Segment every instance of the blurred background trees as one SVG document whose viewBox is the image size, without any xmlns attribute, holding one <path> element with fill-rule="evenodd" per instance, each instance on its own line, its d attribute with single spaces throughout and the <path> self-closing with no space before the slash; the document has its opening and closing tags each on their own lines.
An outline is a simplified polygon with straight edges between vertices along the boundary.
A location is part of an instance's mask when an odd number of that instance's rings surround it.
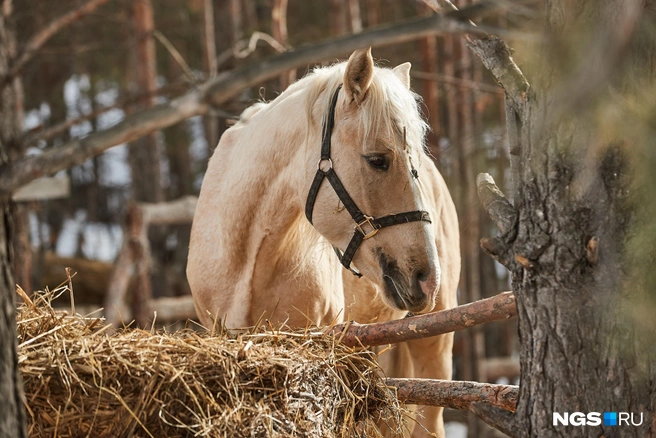
<svg viewBox="0 0 656 438">
<path fill-rule="evenodd" d="M 21 70 L 21 83 L 15 86 L 15 117 L 20 118 L 4 133 L 16 155 L 42 153 L 74 139 L 104 130 L 136 112 L 173 99 L 213 77 L 285 49 L 433 13 L 423 1 L 375 0 L 321 0 L 313 1 L 263 0 L 112 0 L 52 37 Z M 305 68 L 293 70 L 248 89 L 203 116 L 197 116 L 117 147 L 55 175 L 70 182 L 70 195 L 54 199 L 18 202 L 14 215 L 16 225 L 13 239 L 15 280 L 28 291 L 55 286 L 66 279 L 63 266 L 72 266 L 78 273 L 75 284 L 76 302 L 96 307 L 103 304 L 116 260 L 129 232 L 125 225 L 133 202 L 159 203 L 198 193 L 208 158 L 231 119 L 258 99 L 271 100 L 292 81 L 308 72 Z M 459 302 L 469 302 L 509 289 L 508 271 L 490 258 L 480 256 L 479 239 L 494 234 L 494 226 L 479 207 L 474 180 L 478 172 L 487 171 L 509 193 L 510 158 L 505 128 L 504 94 L 480 61 L 471 54 L 460 35 L 430 36 L 373 50 L 380 65 L 391 67 L 406 61 L 412 62 L 413 88 L 424 97 L 423 110 L 432 127 L 427 144 L 440 171 L 446 178 L 459 211 L 463 254 L 463 269 Z M 483 381 L 517 378 L 518 372 L 516 324 L 508 322 L 456 334 L 456 378 Z M 149 227 L 150 254 L 149 277 L 154 297 L 184 296 L 189 293 L 184 275 L 190 223 Z M 57 17 L 87 2 L 80 1 L 14 0 L 12 14 L 17 50 Z M 477 21 L 497 28 L 521 31 L 532 28 L 538 18 L 535 2 L 523 2 L 510 8 L 497 8 Z M 469 419 L 469 435 L 479 437 L 490 431 Z M 453 3 L 464 9 L 474 1 L 460 0 Z"/>
<path fill-rule="evenodd" d="M 479 239 L 496 234 L 495 228 L 479 206 L 475 183 L 478 172 L 488 172 L 514 203 L 520 218 L 519 234 L 486 241 L 489 254 L 504 239 L 506 254 L 496 254 L 513 272 L 523 334 L 524 370 L 521 420 L 513 424 L 520 435 L 536 424 L 549 428 L 546 407 L 555 405 L 543 388 L 556 381 L 577 381 L 558 394 L 559 404 L 578 399 L 591 407 L 604 395 L 609 403 L 597 409 L 622 409 L 631 396 L 646 406 L 649 388 L 644 382 L 654 375 L 653 334 L 655 216 L 654 89 L 654 0 L 569 2 L 561 0 L 475 2 L 460 0 L 453 2 L 510 43 L 532 86 L 512 106 L 460 34 L 425 36 L 373 49 L 379 64 L 390 67 L 411 60 L 413 87 L 424 98 L 422 107 L 432 129 L 427 141 L 431 154 L 448 183 L 459 212 L 463 262 L 459 301 L 464 304 L 510 288 L 508 270 L 480 252 Z M 75 140 L 100 134 L 135 115 L 193 91 L 204 92 L 205 83 L 276 53 L 341 36 L 366 33 L 370 29 L 432 14 L 427 4 L 446 4 L 446 0 L 291 0 L 38 0 L 22 1 L 0 0 L 0 192 L 7 195 L 7 169 L 23 156 L 45 155 Z M 191 111 L 196 115 L 143 136 L 123 136 L 128 140 L 43 182 L 52 194 L 48 200 L 27 193 L 14 203 L 0 202 L 0 261 L 5 269 L 0 290 L 12 290 L 12 272 L 26 291 L 56 286 L 67 278 L 63 268 L 70 265 L 78 274 L 75 280 L 76 302 L 97 309 L 114 290 L 117 271 L 134 301 L 144 300 L 145 285 L 154 298 L 188 296 L 184 274 L 190 223 L 162 213 L 142 240 L 144 213 L 135 204 L 177 201 L 183 214 L 190 209 L 189 196 L 197 196 L 209 156 L 232 119 L 257 100 L 271 100 L 292 81 L 306 73 L 310 66 L 295 70 L 279 69 L 274 76 L 219 101 L 218 106 Z M 515 380 L 519 373 L 517 326 L 513 321 L 457 333 L 454 351 L 456 379 L 480 381 Z M 611 393 L 612 384 L 584 396 L 571 389 L 606 384 L 585 364 L 607 373 L 606 358 L 624 377 L 622 399 Z M 90 14 L 69 17 L 64 29 L 32 47 L 55 20 L 84 5 L 95 5 Z M 0 292 L 0 339 L 11 339 L 11 316 Z M 467 422 L 469 437 L 485 437 L 493 432 L 475 420 L 447 414 L 447 418 Z M 0 383 L 12 372 L 10 342 L 1 342 Z M 149 260 L 130 266 L 120 255 L 146 252 Z M 542 362 L 531 355 L 547 353 L 554 373 L 541 373 Z M 134 316 L 143 327 L 150 322 L 136 312 L 122 314 L 127 323 Z M 567 313 L 567 328 L 584 327 L 582 335 L 554 322 Z M 130 288 L 127 280 L 130 269 L 144 273 Z M 562 366 L 565 361 L 582 364 L 575 369 Z"/>
</svg>

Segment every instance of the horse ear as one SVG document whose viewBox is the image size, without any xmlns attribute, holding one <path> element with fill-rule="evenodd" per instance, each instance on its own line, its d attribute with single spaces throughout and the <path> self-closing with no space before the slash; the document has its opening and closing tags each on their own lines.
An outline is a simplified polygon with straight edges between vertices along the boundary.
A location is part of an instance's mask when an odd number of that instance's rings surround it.
<svg viewBox="0 0 656 438">
<path fill-rule="evenodd" d="M 344 76 L 344 89 L 351 101 L 355 101 L 358 105 L 363 101 L 367 91 L 373 79 L 374 65 L 371 53 L 371 48 L 364 50 L 356 50 L 349 58 Z"/>
<path fill-rule="evenodd" d="M 399 65 L 392 70 L 396 75 L 403 83 L 409 90 L 410 86 L 410 76 L 411 62 L 406 62 Z"/>
</svg>

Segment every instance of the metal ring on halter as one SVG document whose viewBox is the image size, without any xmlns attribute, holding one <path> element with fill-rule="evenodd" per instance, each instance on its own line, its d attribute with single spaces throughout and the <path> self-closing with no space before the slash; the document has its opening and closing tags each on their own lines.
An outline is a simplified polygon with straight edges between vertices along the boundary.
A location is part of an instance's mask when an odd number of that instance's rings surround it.
<svg viewBox="0 0 656 438">
<path fill-rule="evenodd" d="M 325 172 L 333 168 L 333 163 L 331 159 L 332 158 L 322 158 L 318 161 L 317 166 L 317 168 L 322 171 Z M 324 161 L 328 161 L 330 167 L 325 171 L 322 169 L 321 168 L 321 163 Z"/>
</svg>

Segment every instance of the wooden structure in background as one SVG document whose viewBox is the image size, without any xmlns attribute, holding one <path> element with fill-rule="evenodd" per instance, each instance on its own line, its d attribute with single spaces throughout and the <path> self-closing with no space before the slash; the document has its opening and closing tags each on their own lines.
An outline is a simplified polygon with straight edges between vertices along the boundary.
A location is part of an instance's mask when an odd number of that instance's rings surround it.
<svg viewBox="0 0 656 438">
<path fill-rule="evenodd" d="M 146 203 L 134 203 L 128 211 L 123 245 L 118 257 L 109 284 L 104 306 L 106 321 L 114 325 L 134 319 L 139 326 L 145 328 L 151 321 L 156 310 L 159 319 L 168 321 L 183 320 L 196 317 L 191 297 L 153 299 L 152 288 L 150 277 L 150 245 L 148 237 L 148 229 L 150 225 L 165 225 L 186 224 L 192 221 L 197 201 L 196 197 L 188 196 L 174 201 L 154 204 Z M 135 282 L 134 292 L 130 306 L 126 302 L 128 286 L 133 277 Z"/>
</svg>

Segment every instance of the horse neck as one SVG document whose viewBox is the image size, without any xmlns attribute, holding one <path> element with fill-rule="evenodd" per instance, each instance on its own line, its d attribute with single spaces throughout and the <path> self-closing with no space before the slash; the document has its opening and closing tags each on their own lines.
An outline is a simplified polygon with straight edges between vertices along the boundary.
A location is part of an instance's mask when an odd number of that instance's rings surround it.
<svg viewBox="0 0 656 438">
<path fill-rule="evenodd" d="M 309 185 L 308 174 L 308 156 L 306 136 L 307 120 L 304 111 L 303 89 L 297 86 L 289 89 L 277 99 L 262 109 L 240 129 L 239 140 L 228 171 L 238 174 L 232 197 L 239 212 L 236 216 L 241 223 L 242 232 L 234 234 L 239 241 L 234 243 L 250 250 L 250 260 L 258 252 L 265 250 L 273 257 L 279 257 L 286 250 L 300 250 L 304 240 L 297 237 L 299 230 L 305 233 L 317 233 L 303 220 L 304 192 Z M 234 217 L 235 211 L 231 209 L 230 216 Z"/>
</svg>

